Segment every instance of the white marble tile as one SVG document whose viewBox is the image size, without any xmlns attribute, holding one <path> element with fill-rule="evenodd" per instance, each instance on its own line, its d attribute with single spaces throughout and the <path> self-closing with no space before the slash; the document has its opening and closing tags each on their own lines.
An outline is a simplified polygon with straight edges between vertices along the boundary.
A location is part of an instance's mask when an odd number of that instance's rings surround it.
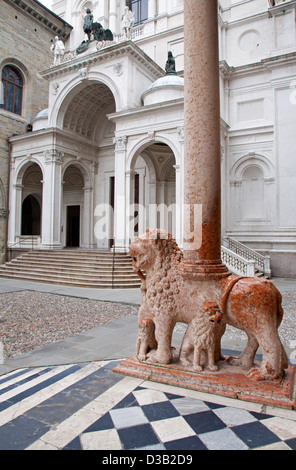
<svg viewBox="0 0 296 470">
<path fill-rule="evenodd" d="M 229 407 L 225 408 L 214 409 L 213 412 L 228 426 L 233 426 L 240 425 L 252 422 L 257 421 L 257 419 L 247 411 L 242 409 Z"/>
<path fill-rule="evenodd" d="M 176 408 L 178 412 L 182 415 L 201 412 L 210 410 L 209 409 L 209 407 L 202 401 L 190 398 L 188 398 L 184 397 L 184 398 L 175 399 L 171 400 L 172 405 Z"/>
<path fill-rule="evenodd" d="M 200 434 L 199 437 L 204 444 L 206 445 L 209 450 L 248 450 L 248 446 L 242 441 L 236 435 L 232 430 L 227 428 L 223 428 L 223 429 L 206 433 Z"/>
<path fill-rule="evenodd" d="M 83 450 L 122 450 L 122 445 L 120 439 L 116 430 L 111 428 L 110 430 L 106 430 L 88 433 L 83 434 L 80 438 L 81 445 Z"/>
<path fill-rule="evenodd" d="M 151 422 L 151 425 L 161 441 L 166 442 L 178 439 L 180 439 L 195 435 L 195 432 L 193 430 L 182 417 L 172 418 Z"/>
<path fill-rule="evenodd" d="M 110 415 L 114 424 L 114 426 L 118 429 L 144 424 L 149 422 L 143 411 L 140 407 L 129 407 L 127 408 L 111 410 Z"/>
<path fill-rule="evenodd" d="M 168 401 L 168 399 L 164 393 L 159 391 L 145 389 L 147 390 L 138 390 L 133 392 L 134 395 L 141 406 L 165 401 Z"/>
<path fill-rule="evenodd" d="M 294 438 L 296 437 L 296 422 L 288 419 L 277 417 L 273 417 L 267 419 L 261 422 L 268 428 L 268 429 L 277 435 L 280 439 L 285 440 L 289 439 Z"/>
</svg>

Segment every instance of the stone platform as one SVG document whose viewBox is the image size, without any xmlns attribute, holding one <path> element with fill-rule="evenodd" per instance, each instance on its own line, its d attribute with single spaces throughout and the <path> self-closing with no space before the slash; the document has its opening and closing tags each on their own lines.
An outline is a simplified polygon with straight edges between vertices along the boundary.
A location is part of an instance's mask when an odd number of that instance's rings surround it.
<svg viewBox="0 0 296 470">
<path fill-rule="evenodd" d="M 178 361 L 178 351 L 175 350 L 174 358 L 171 364 L 167 365 L 140 362 L 135 354 L 115 367 L 113 372 L 143 379 L 147 381 L 151 381 L 206 393 L 223 396 L 249 402 L 259 403 L 263 405 L 267 405 L 292 410 L 296 410 L 296 395 L 295 366 L 289 366 L 283 378 L 276 381 L 267 381 L 255 382 L 247 376 L 247 371 L 243 372 L 241 367 L 232 366 L 226 360 L 218 361 L 219 370 L 215 373 L 205 369 L 203 372 L 193 372 L 188 368 L 181 365 Z M 260 367 L 260 361 L 256 361 L 255 365 Z"/>
</svg>

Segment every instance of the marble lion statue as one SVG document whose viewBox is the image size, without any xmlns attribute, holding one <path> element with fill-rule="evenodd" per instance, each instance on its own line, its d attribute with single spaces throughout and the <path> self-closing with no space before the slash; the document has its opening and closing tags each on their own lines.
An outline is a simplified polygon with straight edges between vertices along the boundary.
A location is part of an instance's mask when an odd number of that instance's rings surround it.
<svg viewBox="0 0 296 470">
<path fill-rule="evenodd" d="M 253 381 L 275 380 L 281 377 L 288 366 L 288 358 L 279 337 L 278 331 L 283 315 L 281 294 L 272 282 L 261 278 L 239 277 L 234 275 L 218 280 L 200 281 L 182 274 L 180 267 L 182 253 L 173 237 L 162 229 L 151 229 L 131 243 L 129 252 L 133 260 L 133 268 L 141 280 L 141 305 L 138 316 L 139 328 L 139 335 L 137 348 L 141 353 L 141 360 L 161 364 L 170 364 L 172 360 L 172 338 L 173 330 L 177 322 L 187 323 L 189 332 L 185 336 L 185 345 L 181 351 L 181 359 L 186 357 L 186 348 L 193 349 L 200 343 L 200 339 L 193 336 L 199 334 L 198 322 L 205 315 L 204 306 L 208 304 L 216 305 L 223 319 L 222 326 L 211 329 L 213 337 L 207 342 L 211 345 L 216 344 L 214 353 L 210 351 L 211 358 L 210 367 L 215 370 L 215 364 L 221 357 L 220 343 L 227 323 L 245 332 L 249 341 L 240 356 L 228 358 L 229 363 L 248 370 L 248 375 Z M 254 358 L 259 345 L 263 355 L 260 367 L 254 367 Z M 199 368 L 200 364 L 196 358 L 194 366 Z M 145 342 L 145 330 L 150 339 Z"/>
</svg>

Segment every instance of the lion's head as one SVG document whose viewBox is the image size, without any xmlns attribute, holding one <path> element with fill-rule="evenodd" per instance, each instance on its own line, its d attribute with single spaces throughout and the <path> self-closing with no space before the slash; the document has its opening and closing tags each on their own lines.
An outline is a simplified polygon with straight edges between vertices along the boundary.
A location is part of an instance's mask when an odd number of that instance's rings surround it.
<svg viewBox="0 0 296 470">
<path fill-rule="evenodd" d="M 143 280 L 143 275 L 142 271 L 148 271 L 151 269 L 164 269 L 169 270 L 172 264 L 180 262 L 182 255 L 180 250 L 176 242 L 169 233 L 161 229 L 150 229 L 133 242 L 131 244 L 129 248 L 129 253 L 133 260 L 133 268 Z"/>
</svg>

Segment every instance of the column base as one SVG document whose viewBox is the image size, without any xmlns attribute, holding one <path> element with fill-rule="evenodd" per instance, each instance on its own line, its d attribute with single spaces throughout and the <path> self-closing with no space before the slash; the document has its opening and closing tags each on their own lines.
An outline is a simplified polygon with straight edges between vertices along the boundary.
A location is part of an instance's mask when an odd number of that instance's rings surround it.
<svg viewBox="0 0 296 470">
<path fill-rule="evenodd" d="M 185 277 L 189 277 L 193 278 L 197 280 L 211 280 L 220 279 L 228 277 L 233 274 L 228 270 L 226 265 L 220 260 L 198 261 L 193 261 L 184 259 L 180 262 L 179 269 L 181 274 Z"/>
</svg>

